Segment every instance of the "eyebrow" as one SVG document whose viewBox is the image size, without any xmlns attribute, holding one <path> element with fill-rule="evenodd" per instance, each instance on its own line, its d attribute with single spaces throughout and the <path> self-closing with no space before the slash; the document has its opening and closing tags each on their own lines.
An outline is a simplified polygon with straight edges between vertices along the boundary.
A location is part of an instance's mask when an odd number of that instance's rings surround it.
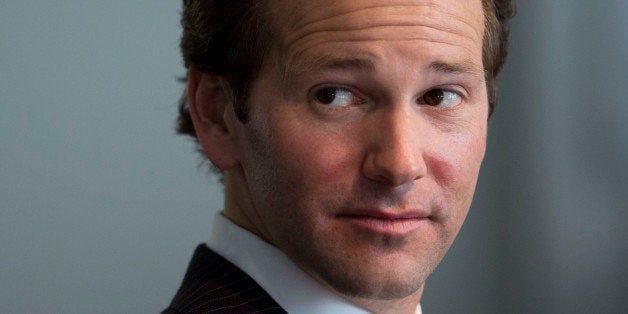
<svg viewBox="0 0 628 314">
<path fill-rule="evenodd" d="M 367 72 L 374 72 L 376 68 L 375 63 L 372 56 L 367 55 L 363 56 L 336 56 L 326 55 L 300 61 L 294 64 L 290 64 L 284 63 L 282 71 L 284 80 L 293 79 L 304 73 L 323 70 L 357 70 Z M 446 74 L 469 74 L 484 78 L 484 72 L 481 67 L 472 61 L 454 62 L 454 63 L 437 60 L 430 63 L 428 67 L 431 72 Z"/>
<path fill-rule="evenodd" d="M 345 58 L 341 58 L 331 57 L 327 56 L 315 61 L 312 65 L 317 68 L 324 69 L 357 69 L 369 71 L 375 71 L 375 64 L 372 60 L 365 58 L 357 57 Z"/>
<path fill-rule="evenodd" d="M 338 56 L 326 55 L 307 59 L 294 63 L 283 63 L 282 72 L 284 79 L 294 78 L 304 73 L 325 70 L 356 70 L 368 72 L 375 72 L 375 62 L 368 56 Z"/>
<path fill-rule="evenodd" d="M 475 63 L 468 61 L 457 63 L 452 63 L 440 61 L 435 61 L 429 64 L 429 69 L 434 72 L 448 74 L 458 74 L 465 73 L 479 76 L 483 77 L 484 71 L 478 66 Z"/>
</svg>

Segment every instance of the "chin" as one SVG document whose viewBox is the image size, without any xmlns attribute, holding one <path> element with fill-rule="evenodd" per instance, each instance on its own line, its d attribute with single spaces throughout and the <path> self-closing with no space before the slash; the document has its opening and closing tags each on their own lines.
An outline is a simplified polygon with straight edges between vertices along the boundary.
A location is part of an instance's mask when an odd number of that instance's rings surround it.
<svg viewBox="0 0 628 314">
<path fill-rule="evenodd" d="M 355 259 L 351 264 L 340 263 L 323 265 L 319 265 L 318 277 L 328 285 L 341 294 L 353 298 L 359 298 L 377 300 L 392 300 L 405 298 L 419 291 L 432 270 L 433 261 L 423 261 L 430 266 L 422 265 L 417 260 L 402 262 L 403 257 L 398 257 L 396 260 L 382 259 L 376 262 L 373 260 L 356 265 Z"/>
<path fill-rule="evenodd" d="M 425 281 L 418 278 L 414 280 L 408 280 L 409 278 L 405 278 L 401 280 L 391 280 L 391 278 L 387 278 L 383 280 L 372 279 L 360 280 L 353 279 L 339 280 L 329 283 L 336 291 L 346 296 L 354 298 L 359 298 L 375 300 L 395 300 L 405 298 L 417 292 L 422 286 Z"/>
</svg>

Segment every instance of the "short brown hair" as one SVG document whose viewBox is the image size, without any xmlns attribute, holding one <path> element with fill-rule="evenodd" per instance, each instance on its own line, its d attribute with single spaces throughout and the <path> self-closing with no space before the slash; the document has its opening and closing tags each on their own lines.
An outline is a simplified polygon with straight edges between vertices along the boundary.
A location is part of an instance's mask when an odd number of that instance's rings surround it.
<svg viewBox="0 0 628 314">
<path fill-rule="evenodd" d="M 267 23 L 267 15 L 264 6 L 266 1 L 256 0 L 183 0 L 183 7 L 181 23 L 183 30 L 180 46 L 186 68 L 193 67 L 203 72 L 224 77 L 231 90 L 235 113 L 241 121 L 246 121 L 248 116 L 247 97 L 252 82 L 256 77 L 274 39 L 271 23 Z M 509 27 L 508 22 L 514 14 L 515 9 L 512 0 L 482 0 L 485 18 L 485 29 L 483 41 L 483 59 L 489 104 L 490 115 L 494 110 L 497 92 L 496 79 L 506 59 L 508 44 Z M 181 134 L 186 134 L 196 138 L 196 134 L 189 112 L 187 97 L 184 92 L 179 104 L 179 116 L 177 122 L 177 131 Z"/>
</svg>

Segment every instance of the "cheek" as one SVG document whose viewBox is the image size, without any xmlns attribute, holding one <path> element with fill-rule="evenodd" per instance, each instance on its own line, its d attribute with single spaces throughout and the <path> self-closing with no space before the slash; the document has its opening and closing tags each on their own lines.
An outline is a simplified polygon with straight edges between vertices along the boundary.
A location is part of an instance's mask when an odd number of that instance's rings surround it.
<svg viewBox="0 0 628 314">
<path fill-rule="evenodd" d="M 323 145 L 319 145 L 318 148 L 309 152 L 308 156 L 311 156 L 313 168 L 311 170 L 313 175 L 323 182 L 331 184 L 340 181 L 350 173 L 357 172 L 359 167 L 356 167 L 355 156 L 352 156 L 355 154 L 347 144 L 339 143 L 330 143 L 326 141 Z"/>
<path fill-rule="evenodd" d="M 453 140 L 446 142 L 433 154 L 427 157 L 426 162 L 434 179 L 439 185 L 452 194 L 451 196 L 460 198 L 463 195 L 467 195 L 469 199 L 474 191 L 479 171 L 484 155 L 486 143 L 486 136 L 480 129 L 478 132 L 453 137 Z"/>
<path fill-rule="evenodd" d="M 296 142 L 288 148 L 287 154 L 291 156 L 289 173 L 290 171 L 293 177 L 293 181 L 300 186 L 297 189 L 301 190 L 304 195 L 312 198 L 316 197 L 326 199 L 333 195 L 331 191 L 339 189 L 350 182 L 352 175 L 358 171 L 350 148 L 345 145 L 332 141 L 328 138 L 319 138 L 315 135 L 311 135 L 301 141 Z"/>
<path fill-rule="evenodd" d="M 275 150 L 274 155 L 279 157 L 284 164 L 280 165 L 295 176 L 294 180 L 313 189 L 324 188 L 329 185 L 320 185 L 324 183 L 329 184 L 340 181 L 349 173 L 356 170 L 356 161 L 360 151 L 355 142 L 349 140 L 350 136 L 342 136 L 338 134 L 343 132 L 329 132 L 316 127 L 309 127 L 305 125 L 291 126 L 284 128 L 279 128 L 272 130 L 273 146 Z"/>
</svg>

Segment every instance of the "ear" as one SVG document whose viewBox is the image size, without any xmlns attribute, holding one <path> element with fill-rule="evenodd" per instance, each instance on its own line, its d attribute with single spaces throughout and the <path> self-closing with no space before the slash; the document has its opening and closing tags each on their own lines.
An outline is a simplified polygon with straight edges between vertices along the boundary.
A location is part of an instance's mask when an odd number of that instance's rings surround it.
<svg viewBox="0 0 628 314">
<path fill-rule="evenodd" d="M 239 159 L 232 131 L 228 129 L 227 124 L 224 119 L 225 115 L 225 110 L 232 110 L 226 88 L 220 77 L 203 73 L 191 67 L 188 72 L 188 81 L 187 94 L 190 113 L 197 137 L 205 154 L 215 167 L 223 171 L 234 167 L 239 164 Z"/>
</svg>

